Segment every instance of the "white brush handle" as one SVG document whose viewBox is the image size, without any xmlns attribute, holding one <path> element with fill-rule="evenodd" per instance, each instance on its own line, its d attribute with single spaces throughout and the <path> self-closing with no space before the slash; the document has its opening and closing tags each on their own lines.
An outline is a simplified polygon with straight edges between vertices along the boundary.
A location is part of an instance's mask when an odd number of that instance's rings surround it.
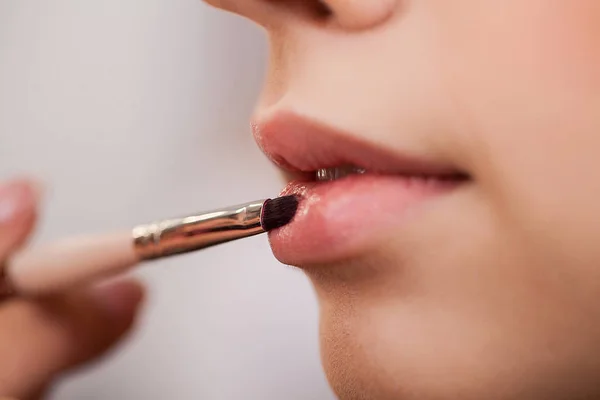
<svg viewBox="0 0 600 400">
<path fill-rule="evenodd" d="M 38 296 L 61 291 L 66 289 L 123 273 L 135 266 L 140 261 L 133 247 L 131 231 L 115 234 L 80 237 L 59 241 L 45 247 L 28 249 L 14 256 L 7 265 L 6 276 L 13 290 L 19 295 L 31 295 Z"/>
</svg>

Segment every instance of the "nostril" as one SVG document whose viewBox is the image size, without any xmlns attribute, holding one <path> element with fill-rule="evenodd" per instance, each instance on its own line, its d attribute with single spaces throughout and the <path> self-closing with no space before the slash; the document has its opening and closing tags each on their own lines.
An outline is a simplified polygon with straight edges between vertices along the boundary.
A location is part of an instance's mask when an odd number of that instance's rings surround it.
<svg viewBox="0 0 600 400">
<path fill-rule="evenodd" d="M 254 0 L 261 4 L 269 4 L 273 15 L 286 16 L 278 20 L 288 20 L 289 17 L 299 17 L 303 19 L 309 19 L 315 22 L 326 22 L 327 26 L 335 26 L 347 30 L 357 30 L 368 29 L 381 24 L 388 19 L 402 2 L 401 0 Z M 239 0 L 242 2 L 251 3 L 251 0 Z"/>
<path fill-rule="evenodd" d="M 326 19 L 333 15 L 333 9 L 328 5 L 326 0 L 265 0 L 269 3 L 274 6 L 291 14 L 305 18 L 317 19 L 321 20 Z M 246 2 L 250 0 L 242 0 Z"/>
<path fill-rule="evenodd" d="M 326 0 L 269 0 L 273 3 L 276 3 L 283 7 L 287 7 L 291 12 L 300 13 L 307 15 L 312 18 L 317 18 L 321 19 L 330 17 L 333 13 L 332 8 L 328 5 Z"/>
<path fill-rule="evenodd" d="M 315 4 L 315 12 L 318 17 L 323 18 L 327 18 L 333 15 L 333 11 L 329 6 L 328 4 L 321 0 L 317 0 Z"/>
</svg>

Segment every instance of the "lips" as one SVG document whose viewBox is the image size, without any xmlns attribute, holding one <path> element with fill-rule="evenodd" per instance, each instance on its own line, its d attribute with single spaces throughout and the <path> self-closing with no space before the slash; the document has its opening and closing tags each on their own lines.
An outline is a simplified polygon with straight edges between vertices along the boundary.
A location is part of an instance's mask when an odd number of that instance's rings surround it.
<svg viewBox="0 0 600 400">
<path fill-rule="evenodd" d="M 294 220 L 288 225 L 270 233 L 269 237 L 274 254 L 283 263 L 302 267 L 314 264 L 321 264 L 359 255 L 364 252 L 378 240 L 404 224 L 418 216 L 414 211 L 460 186 L 469 178 L 449 165 L 409 154 L 398 154 L 294 114 L 281 112 L 253 124 L 255 138 L 262 151 L 277 165 L 286 171 L 291 180 L 281 195 L 295 194 L 301 197 L 300 207 Z"/>
</svg>

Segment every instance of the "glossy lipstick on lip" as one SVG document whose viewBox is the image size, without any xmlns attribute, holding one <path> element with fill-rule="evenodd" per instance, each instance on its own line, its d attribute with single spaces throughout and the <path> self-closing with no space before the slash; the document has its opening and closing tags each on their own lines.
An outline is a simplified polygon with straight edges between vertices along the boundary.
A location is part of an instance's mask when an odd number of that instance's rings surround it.
<svg viewBox="0 0 600 400">
<path fill-rule="evenodd" d="M 377 236 L 395 226 L 401 226 L 405 221 L 409 211 L 420 205 L 425 201 L 439 196 L 456 187 L 463 179 L 456 179 L 453 169 L 445 165 L 406 155 L 398 155 L 366 143 L 362 143 L 351 137 L 290 114 L 280 114 L 257 126 L 255 133 L 260 146 L 272 161 L 286 169 L 306 173 L 312 170 L 312 180 L 304 179 L 294 180 L 283 190 L 282 195 L 296 194 L 302 198 L 298 212 L 291 224 L 270 233 L 270 241 L 276 257 L 284 263 L 294 265 L 315 264 L 332 261 L 355 255 Z M 359 174 L 350 174 L 339 179 L 316 181 L 316 172 L 329 167 L 353 166 Z M 321 178 L 327 172 L 321 171 Z"/>
<path fill-rule="evenodd" d="M 298 265 L 333 261 L 337 259 L 352 256 L 380 234 L 395 226 L 401 225 L 410 210 L 424 201 L 442 194 L 456 187 L 456 182 L 445 180 L 426 179 L 402 176 L 366 175 L 351 176 L 328 182 L 291 182 L 281 194 L 295 194 L 302 198 L 299 209 L 292 223 L 270 233 L 270 240 L 274 253 L 279 260 L 287 264 Z"/>
</svg>

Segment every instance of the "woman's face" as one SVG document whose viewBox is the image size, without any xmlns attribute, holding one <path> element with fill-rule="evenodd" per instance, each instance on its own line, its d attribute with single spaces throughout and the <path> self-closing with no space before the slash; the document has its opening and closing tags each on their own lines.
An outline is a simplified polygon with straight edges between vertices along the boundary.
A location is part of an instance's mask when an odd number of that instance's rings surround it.
<svg viewBox="0 0 600 400">
<path fill-rule="evenodd" d="M 302 209 L 293 223 L 270 236 L 274 251 L 280 261 L 303 268 L 313 283 L 320 302 L 322 361 L 331 385 L 342 399 L 489 399 L 582 398 L 600 393 L 600 102 L 600 2 L 596 0 L 335 0 L 319 2 L 307 0 L 210 0 L 212 4 L 253 19 L 268 31 L 271 46 L 270 71 L 253 122 L 258 143 L 273 160 L 287 169 L 308 171 L 303 180 L 313 180 L 316 169 L 351 164 L 368 170 L 334 182 L 292 183 L 287 191 L 304 195 Z"/>
</svg>

